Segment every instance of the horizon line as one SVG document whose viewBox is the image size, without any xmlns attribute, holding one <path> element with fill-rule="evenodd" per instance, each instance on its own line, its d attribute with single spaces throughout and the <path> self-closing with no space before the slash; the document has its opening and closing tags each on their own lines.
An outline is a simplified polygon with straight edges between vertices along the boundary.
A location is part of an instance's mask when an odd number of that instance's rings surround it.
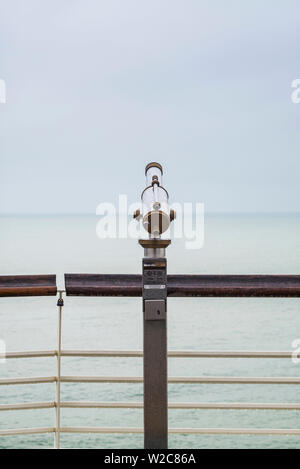
<svg viewBox="0 0 300 469">
<path fill-rule="evenodd" d="M 23 212 L 13 212 L 1 213 L 0 211 L 0 217 L 37 217 L 74 216 L 102 216 L 95 213 L 96 212 L 51 212 L 46 213 L 38 212 Z M 300 210 L 298 211 L 290 210 L 292 211 L 206 211 L 205 214 L 208 215 L 300 215 Z M 120 211 L 115 214 L 119 215 Z M 130 214 L 127 215 L 130 216 Z"/>
</svg>

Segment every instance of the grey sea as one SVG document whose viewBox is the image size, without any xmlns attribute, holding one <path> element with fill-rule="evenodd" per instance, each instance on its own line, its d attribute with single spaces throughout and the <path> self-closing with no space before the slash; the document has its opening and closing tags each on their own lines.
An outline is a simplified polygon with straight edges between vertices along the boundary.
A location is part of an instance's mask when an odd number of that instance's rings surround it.
<svg viewBox="0 0 300 469">
<path fill-rule="evenodd" d="M 130 239 L 99 240 L 96 235 L 97 216 L 80 216 L 16 217 L 0 217 L 0 275 L 57 273 L 59 287 L 64 288 L 63 273 L 140 273 L 142 252 L 136 241 Z M 168 302 L 168 350 L 235 350 L 292 351 L 293 340 L 300 339 L 300 301 L 296 299 L 172 299 Z M 168 269 L 170 273 L 243 274 L 300 274 L 300 215 L 240 215 L 206 215 L 205 220 L 205 244 L 201 250 L 186 250 L 184 240 L 175 240 L 168 249 Z M 106 298 L 67 298 L 63 312 L 63 348 L 89 350 L 140 350 L 142 346 L 142 316 L 140 299 Z M 56 298 L 0 298 L 0 339 L 6 342 L 7 351 L 52 350 L 57 347 L 57 317 Z M 265 403 L 300 403 L 300 387 L 295 385 L 173 384 L 169 386 L 169 402 L 242 402 Z M 169 427 L 226 428 L 273 428 L 300 429 L 300 411 L 248 410 L 169 410 Z M 169 359 L 169 376 L 195 376 L 300 377 L 300 364 L 293 363 L 291 359 L 175 359 Z M 300 436 L 260 435 L 170 435 L 169 448 L 300 448 Z M 143 423 L 142 409 L 62 409 L 62 426 L 141 427 Z M 120 376 L 142 376 L 142 360 L 133 358 L 62 358 L 62 371 L 63 375 Z M 142 401 L 142 386 L 138 384 L 73 384 L 62 384 L 62 401 Z M 63 448 L 142 448 L 143 435 L 74 435 L 62 434 L 61 443 Z M 0 379 L 56 375 L 56 358 L 32 358 L 0 362 Z M 55 401 L 55 388 L 53 384 L 0 386 L 0 403 Z M 54 409 L 0 412 L 0 429 L 53 426 Z M 53 448 L 53 434 L 0 437 L 0 448 Z"/>
</svg>

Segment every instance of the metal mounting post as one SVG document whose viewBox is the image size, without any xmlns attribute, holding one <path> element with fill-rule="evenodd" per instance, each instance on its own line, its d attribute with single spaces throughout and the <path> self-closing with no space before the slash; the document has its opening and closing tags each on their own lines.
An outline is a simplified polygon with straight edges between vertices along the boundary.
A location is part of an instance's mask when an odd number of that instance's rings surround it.
<svg viewBox="0 0 300 469">
<path fill-rule="evenodd" d="M 158 240 L 139 240 L 140 244 L 144 247 L 143 270 L 143 301 L 144 323 L 144 445 L 146 449 L 166 449 L 168 446 L 168 410 L 167 337 L 167 262 L 165 256 L 165 248 L 170 244 L 169 240 Z"/>
</svg>

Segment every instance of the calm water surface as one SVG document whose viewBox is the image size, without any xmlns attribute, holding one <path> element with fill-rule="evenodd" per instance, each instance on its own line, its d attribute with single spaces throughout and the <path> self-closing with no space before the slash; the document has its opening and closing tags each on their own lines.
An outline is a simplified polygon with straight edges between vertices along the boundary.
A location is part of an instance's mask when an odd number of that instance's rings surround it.
<svg viewBox="0 0 300 469">
<path fill-rule="evenodd" d="M 49 217 L 0 217 L 0 274 L 30 274 L 57 273 L 59 287 L 64 288 L 63 272 L 108 273 L 140 273 L 142 251 L 135 240 L 114 240 L 100 241 L 96 236 L 95 230 L 97 219 L 92 216 L 55 216 Z M 294 299 L 169 299 L 168 338 L 170 350 L 290 350 L 293 341 L 300 337 L 300 300 Z M 175 240 L 168 250 L 168 268 L 170 273 L 242 274 L 247 273 L 272 274 L 300 274 L 300 215 L 212 215 L 206 217 L 204 248 L 198 251 L 187 251 L 182 240 Z M 63 349 L 105 350 L 142 349 L 142 316 L 140 299 L 104 298 L 66 298 L 63 313 Z M 40 350 L 57 348 L 57 314 L 55 298 L 1 298 L 0 303 L 0 339 L 5 340 L 8 351 Z M 300 411 L 169 410 L 169 427 L 300 428 Z M 281 402 L 300 403 L 299 386 L 275 385 L 195 385 L 169 385 L 169 398 L 171 402 Z M 241 359 L 169 359 L 169 376 L 273 376 L 300 377 L 300 365 L 293 364 L 290 359 L 279 360 Z M 300 437 L 282 436 L 202 436 L 170 435 L 170 448 L 257 448 L 300 448 Z M 142 359 L 123 358 L 63 358 L 62 373 L 66 375 L 103 375 L 142 376 Z M 62 426 L 142 426 L 142 410 L 92 409 L 63 409 L 62 414 Z M 133 384 L 62 384 L 62 400 L 113 401 L 142 401 L 142 386 Z M 62 447 L 131 448 L 142 447 L 143 435 L 62 435 Z M 37 359 L 10 360 L 0 364 L 0 378 L 50 375 L 56 374 L 54 357 Z M 1 386 L 0 391 L 0 403 L 52 401 L 56 398 L 54 384 L 26 386 Z M 0 428 L 52 426 L 54 421 L 54 410 L 0 412 Z M 53 435 L 29 436 L 0 437 L 0 448 L 53 447 Z"/>
</svg>

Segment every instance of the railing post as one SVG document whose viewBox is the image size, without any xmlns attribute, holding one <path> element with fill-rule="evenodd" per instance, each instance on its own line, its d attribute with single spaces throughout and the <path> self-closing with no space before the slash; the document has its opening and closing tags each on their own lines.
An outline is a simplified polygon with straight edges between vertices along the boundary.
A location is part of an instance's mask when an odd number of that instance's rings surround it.
<svg viewBox="0 0 300 469">
<path fill-rule="evenodd" d="M 63 295 L 63 291 L 59 291 L 59 296 L 57 304 L 58 308 L 58 337 L 57 360 L 57 370 L 56 393 L 56 407 L 55 412 L 56 410 L 55 435 L 55 441 L 54 443 L 55 449 L 60 449 L 60 431 L 61 423 L 60 425 L 61 413 L 61 359 L 62 337 L 62 309 L 64 305 Z"/>
<path fill-rule="evenodd" d="M 146 449 L 166 449 L 168 446 L 168 385 L 167 362 L 167 265 L 165 255 L 165 247 L 171 242 L 163 240 L 140 240 L 140 244 L 144 247 L 143 270 L 143 286 L 144 336 L 144 445 Z"/>
</svg>

